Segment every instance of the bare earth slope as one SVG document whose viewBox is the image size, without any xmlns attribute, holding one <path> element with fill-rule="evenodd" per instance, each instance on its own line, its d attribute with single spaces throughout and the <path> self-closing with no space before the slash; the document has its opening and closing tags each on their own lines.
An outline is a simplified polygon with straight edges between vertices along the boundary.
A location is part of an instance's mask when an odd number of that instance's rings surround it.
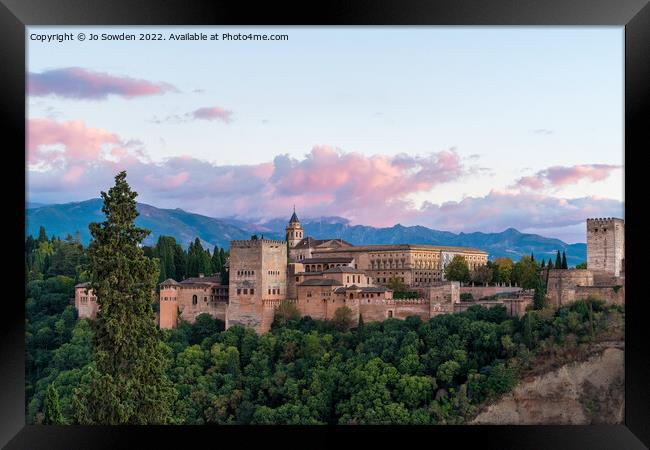
<svg viewBox="0 0 650 450">
<path fill-rule="evenodd" d="M 566 364 L 555 370 L 522 380 L 514 390 L 496 402 L 488 406 L 473 419 L 469 424 L 510 424 L 515 425 L 568 424 L 622 424 L 624 419 L 624 357 L 623 342 L 618 341 L 596 344 L 589 358 L 583 361 Z"/>
</svg>

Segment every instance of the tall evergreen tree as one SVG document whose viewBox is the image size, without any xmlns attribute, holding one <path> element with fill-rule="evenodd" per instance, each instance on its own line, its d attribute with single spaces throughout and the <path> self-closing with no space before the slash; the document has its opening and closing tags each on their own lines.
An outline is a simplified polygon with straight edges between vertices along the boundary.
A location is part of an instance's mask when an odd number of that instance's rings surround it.
<svg viewBox="0 0 650 450">
<path fill-rule="evenodd" d="M 562 269 L 568 269 L 567 261 L 566 259 L 566 255 L 564 251 L 562 253 L 562 260 L 561 265 L 562 263 Z"/>
<path fill-rule="evenodd" d="M 221 272 L 221 267 L 222 267 L 220 255 L 220 249 L 215 245 L 211 260 L 211 264 L 212 272 L 215 275 L 219 275 Z"/>
<path fill-rule="evenodd" d="M 187 255 L 181 246 L 177 243 L 174 249 L 174 265 L 176 269 L 176 273 L 175 280 L 180 281 L 186 278 Z"/>
<path fill-rule="evenodd" d="M 65 422 L 60 409 L 59 396 L 57 391 L 53 384 L 49 384 L 46 392 L 46 396 L 44 402 L 44 416 L 43 423 L 46 425 L 60 425 L 65 424 Z"/>
<path fill-rule="evenodd" d="M 544 269 L 546 265 L 545 259 L 543 257 L 541 264 L 541 268 Z"/>
<path fill-rule="evenodd" d="M 167 357 L 157 329 L 151 304 L 158 274 L 155 261 L 145 257 L 139 245 L 150 231 L 137 227 L 134 222 L 138 214 L 135 200 L 137 193 L 132 191 L 126 180 L 126 172 L 122 171 L 115 178 L 115 184 L 107 193 L 101 192 L 106 220 L 101 223 L 90 223 L 89 228 L 93 239 L 89 246 L 89 259 L 90 287 L 96 293 L 98 305 L 94 338 L 94 363 L 90 365 L 74 395 L 76 417 L 80 424 L 163 424 L 171 421 L 171 406 L 177 392 L 166 376 Z"/>
<path fill-rule="evenodd" d="M 44 226 L 40 226 L 39 229 L 39 233 L 38 242 L 40 243 L 48 241 L 48 239 Z"/>
<path fill-rule="evenodd" d="M 554 267 L 553 263 L 551 258 L 549 258 L 548 267 L 548 269 L 553 269 Z"/>
<path fill-rule="evenodd" d="M 533 298 L 533 305 L 535 309 L 543 309 L 545 302 L 545 295 L 546 293 L 545 284 L 540 276 L 537 276 L 535 282 Z"/>
<path fill-rule="evenodd" d="M 559 250 L 557 252 L 556 259 L 554 267 L 557 269 L 561 269 L 562 268 L 561 257 Z"/>
</svg>

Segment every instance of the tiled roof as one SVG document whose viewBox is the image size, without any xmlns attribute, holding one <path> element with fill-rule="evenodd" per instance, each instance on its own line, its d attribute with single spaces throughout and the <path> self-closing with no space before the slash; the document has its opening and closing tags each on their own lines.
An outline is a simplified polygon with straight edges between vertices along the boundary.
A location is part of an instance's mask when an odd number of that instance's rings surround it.
<svg viewBox="0 0 650 450">
<path fill-rule="evenodd" d="M 298 285 L 300 286 L 340 286 L 343 284 L 336 280 L 320 278 L 321 279 L 314 279 L 306 280 L 303 282 Z"/>
<path fill-rule="evenodd" d="M 318 258 L 309 258 L 299 261 L 300 263 L 305 264 L 331 263 L 350 263 L 355 259 L 351 257 L 320 257 Z"/>
<path fill-rule="evenodd" d="M 322 273 L 349 273 L 364 274 L 365 276 L 365 272 L 361 270 L 356 269 L 352 267 L 346 266 L 341 266 L 337 267 L 333 267 L 326 270 Z"/>
</svg>

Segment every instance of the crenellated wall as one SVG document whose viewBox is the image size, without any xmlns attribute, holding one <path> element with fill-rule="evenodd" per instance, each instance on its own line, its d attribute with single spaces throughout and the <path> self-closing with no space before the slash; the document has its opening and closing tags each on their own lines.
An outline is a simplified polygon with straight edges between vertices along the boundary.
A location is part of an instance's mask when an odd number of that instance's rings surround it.
<svg viewBox="0 0 650 450">
<path fill-rule="evenodd" d="M 625 256 L 624 247 L 624 229 L 625 225 L 623 219 L 613 218 L 595 218 L 586 220 L 587 236 L 587 269 L 594 271 L 601 271 L 609 273 L 615 276 L 619 276 L 623 270 L 623 260 Z"/>
<path fill-rule="evenodd" d="M 236 324 L 253 327 L 258 331 L 263 328 L 270 327 L 264 312 L 264 301 L 271 300 L 281 300 L 287 298 L 287 250 L 286 241 L 262 239 L 253 239 L 243 241 L 239 240 L 230 242 L 229 287 L 229 305 L 226 311 L 226 328 Z"/>
</svg>

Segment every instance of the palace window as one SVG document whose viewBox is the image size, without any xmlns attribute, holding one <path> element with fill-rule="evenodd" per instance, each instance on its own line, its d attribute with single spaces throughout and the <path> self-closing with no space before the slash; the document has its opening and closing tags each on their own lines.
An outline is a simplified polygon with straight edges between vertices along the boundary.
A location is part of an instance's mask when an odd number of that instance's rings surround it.
<svg viewBox="0 0 650 450">
<path fill-rule="evenodd" d="M 192 304 L 195 305 L 197 304 L 198 300 L 197 295 L 193 295 L 192 300 Z"/>
<path fill-rule="evenodd" d="M 250 294 L 253 295 L 254 293 L 254 289 L 250 289 Z"/>
<path fill-rule="evenodd" d="M 248 295 L 248 290 L 246 287 L 244 290 L 243 288 L 243 293 L 244 295 Z"/>
<path fill-rule="evenodd" d="M 237 291 L 237 295 L 240 295 L 241 293 L 241 289 L 238 288 Z"/>
</svg>

